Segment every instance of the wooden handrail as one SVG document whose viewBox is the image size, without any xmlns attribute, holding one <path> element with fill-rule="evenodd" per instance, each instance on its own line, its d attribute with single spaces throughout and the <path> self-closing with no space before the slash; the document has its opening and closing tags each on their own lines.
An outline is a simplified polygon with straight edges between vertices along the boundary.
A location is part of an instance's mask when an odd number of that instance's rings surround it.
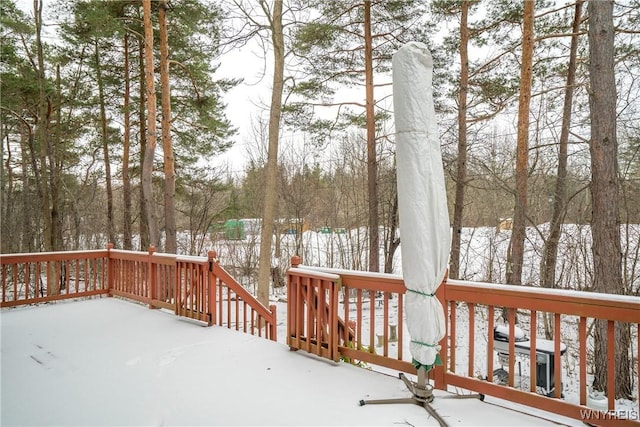
<svg viewBox="0 0 640 427">
<path fill-rule="evenodd" d="M 252 301 L 252 306 L 257 312 L 257 314 L 271 321 L 274 315 L 271 310 L 258 301 L 257 299 L 239 283 L 225 270 L 216 262 L 213 265 L 213 275 L 231 289 L 239 296 L 246 301 Z"/>
<path fill-rule="evenodd" d="M 640 298 L 629 296 L 557 289 L 551 289 L 527 286 L 507 285 L 477 282 L 472 282 L 448 279 L 446 283 L 446 300 L 461 301 L 477 304 L 494 305 L 498 304 L 507 307 L 527 309 L 546 312 L 554 312 L 558 311 L 562 314 L 597 318 L 625 322 L 640 323 Z M 495 300 L 499 298 L 499 303 Z"/>
<path fill-rule="evenodd" d="M 54 261 L 73 260 L 78 258 L 85 259 L 94 259 L 106 257 L 108 253 L 107 250 L 100 250 L 76 251 L 50 252 L 28 253 L 0 254 L 0 265 L 5 265 L 14 264 L 22 262 L 37 262 Z"/>
</svg>

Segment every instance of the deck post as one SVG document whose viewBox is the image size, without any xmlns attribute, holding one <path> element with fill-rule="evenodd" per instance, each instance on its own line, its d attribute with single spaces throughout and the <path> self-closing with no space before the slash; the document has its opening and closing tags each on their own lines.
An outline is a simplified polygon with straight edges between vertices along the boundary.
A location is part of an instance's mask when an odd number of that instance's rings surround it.
<svg viewBox="0 0 640 427">
<path fill-rule="evenodd" d="M 217 252 L 212 250 L 208 252 L 208 268 L 207 281 L 208 303 L 208 317 L 209 315 L 208 325 L 211 326 L 215 323 L 216 319 L 216 278 L 213 272 L 214 265 L 217 261 Z"/>
<path fill-rule="evenodd" d="M 295 351 L 299 350 L 299 340 L 297 346 L 293 346 L 294 341 L 293 338 L 298 339 L 301 332 L 296 319 L 299 314 L 298 311 L 298 305 L 297 298 L 299 290 L 298 289 L 300 285 L 299 278 L 297 283 L 293 282 L 291 275 L 287 274 L 287 339 L 286 341 L 289 346 L 290 350 Z M 291 267 L 294 268 L 301 264 L 301 257 L 296 255 L 291 257 Z"/>
<path fill-rule="evenodd" d="M 154 267 L 153 269 L 153 264 L 152 260 L 153 254 L 156 250 L 155 246 L 150 246 L 148 250 L 148 263 L 147 267 L 148 285 L 147 290 L 148 288 L 148 294 L 149 308 L 153 309 L 152 299 L 156 293 L 156 273 Z"/>
<path fill-rule="evenodd" d="M 107 286 L 108 292 L 107 297 L 114 297 L 112 292 L 114 285 L 113 287 L 113 282 L 115 273 L 113 263 L 111 257 L 111 251 L 114 247 L 114 243 L 107 243 L 106 250 L 107 248 Z"/>
<path fill-rule="evenodd" d="M 272 320 L 270 324 L 270 334 L 269 339 L 273 341 L 277 341 L 277 309 L 276 305 L 271 304 L 269 308 L 272 314 Z"/>
</svg>

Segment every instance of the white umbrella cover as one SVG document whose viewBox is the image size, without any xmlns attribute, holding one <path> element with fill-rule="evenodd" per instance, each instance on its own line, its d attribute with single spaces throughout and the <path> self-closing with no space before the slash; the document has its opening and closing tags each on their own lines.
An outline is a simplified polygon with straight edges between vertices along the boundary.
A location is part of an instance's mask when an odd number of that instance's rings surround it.
<svg viewBox="0 0 640 427">
<path fill-rule="evenodd" d="M 450 229 L 444 175 L 432 93 L 432 77 L 433 61 L 427 46 L 417 42 L 410 42 L 399 49 L 393 56 L 392 62 L 393 78 L 393 96 L 396 136 L 397 177 L 403 278 L 407 289 L 406 302 L 406 321 L 411 339 L 410 350 L 416 368 L 424 367 L 427 371 L 436 364 L 441 364 L 438 342 L 445 336 L 445 321 L 443 307 L 435 296 L 436 291 L 446 273 L 450 247 Z"/>
</svg>

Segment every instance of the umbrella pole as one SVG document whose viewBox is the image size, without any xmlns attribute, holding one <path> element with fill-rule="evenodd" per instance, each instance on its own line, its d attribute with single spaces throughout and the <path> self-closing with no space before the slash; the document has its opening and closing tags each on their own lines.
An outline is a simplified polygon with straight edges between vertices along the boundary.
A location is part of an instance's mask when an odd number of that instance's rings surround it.
<svg viewBox="0 0 640 427">
<path fill-rule="evenodd" d="M 417 369 L 417 373 L 418 377 L 417 386 L 418 387 L 422 389 L 426 389 L 427 383 L 427 372 L 425 368 L 421 366 L 421 367 Z"/>
</svg>

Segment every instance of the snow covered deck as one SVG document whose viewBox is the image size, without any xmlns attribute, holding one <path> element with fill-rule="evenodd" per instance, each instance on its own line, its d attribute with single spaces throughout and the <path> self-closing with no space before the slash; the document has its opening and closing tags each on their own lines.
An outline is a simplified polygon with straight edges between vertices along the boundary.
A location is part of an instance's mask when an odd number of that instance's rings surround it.
<svg viewBox="0 0 640 427">
<path fill-rule="evenodd" d="M 161 310 L 155 310 L 115 298 L 101 298 L 90 300 L 1 309 L 1 425 L 260 425 L 439 425 L 422 407 L 409 404 L 374 405 L 358 406 L 361 399 L 409 397 L 410 393 L 398 378 L 292 351 L 283 344 L 216 326 L 208 327 Z M 581 425 L 574 421 L 490 398 L 483 402 L 477 399 L 453 399 L 451 394 L 438 391 L 432 405 L 449 425 L 480 426 L 537 426 L 562 424 Z M 503 407 L 510 404 L 515 410 Z"/>
</svg>

